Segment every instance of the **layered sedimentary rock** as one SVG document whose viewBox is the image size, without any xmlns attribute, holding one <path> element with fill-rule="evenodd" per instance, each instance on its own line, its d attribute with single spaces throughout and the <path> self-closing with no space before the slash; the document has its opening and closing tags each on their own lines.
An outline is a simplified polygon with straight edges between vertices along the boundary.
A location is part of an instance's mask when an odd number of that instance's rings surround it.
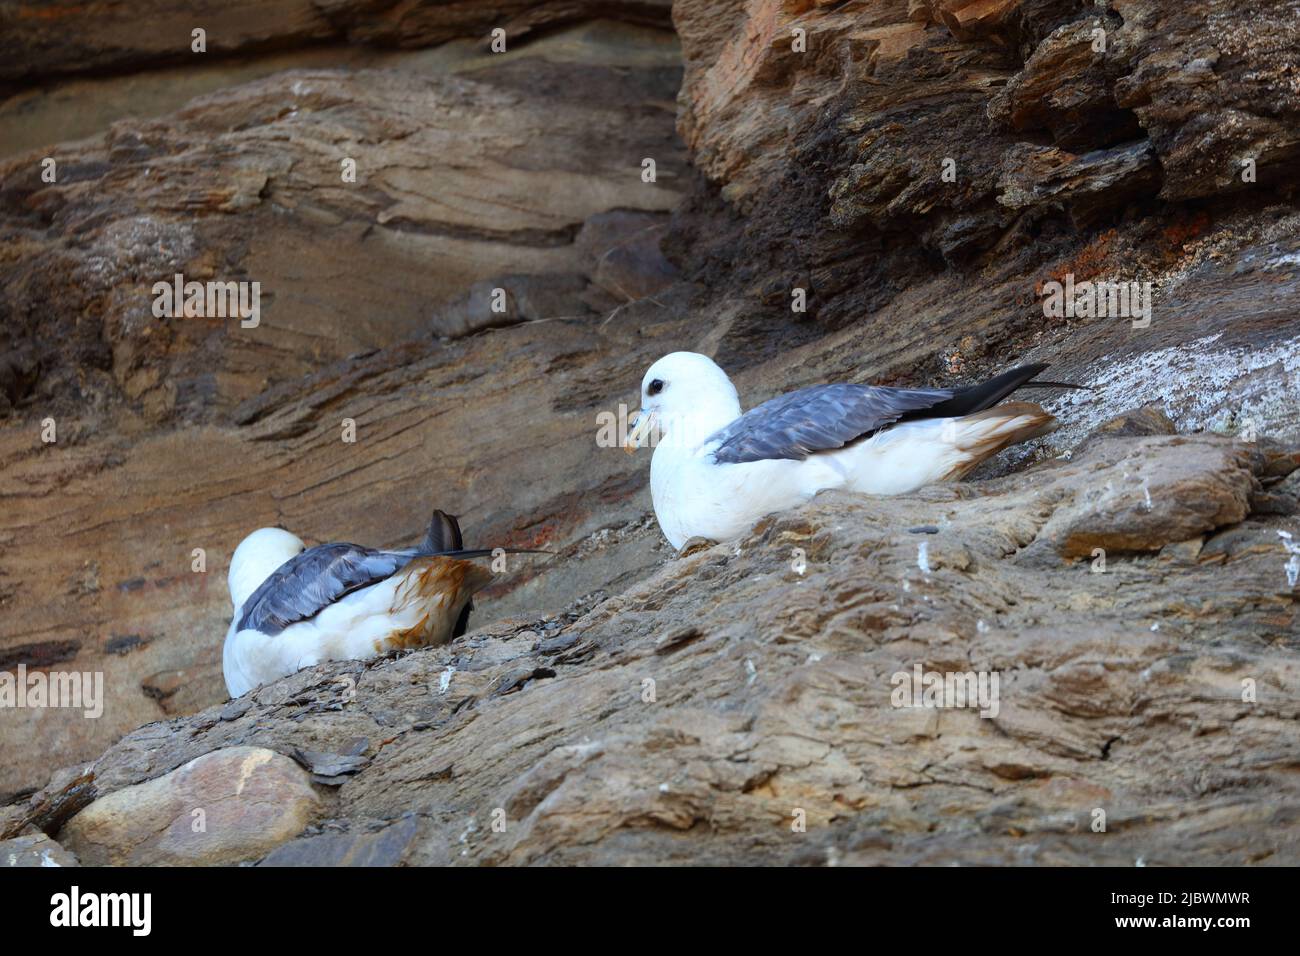
<svg viewBox="0 0 1300 956">
<path fill-rule="evenodd" d="M 44 739 L 56 754 L 87 756 L 158 713 L 188 712 L 223 698 L 219 648 L 229 612 L 224 569 L 235 544 L 254 526 L 282 523 L 308 539 L 402 546 L 418 539 L 433 507 L 458 513 L 472 543 L 553 547 L 568 554 L 555 574 L 529 587 L 539 565 L 520 563 L 497 590 L 541 588 L 512 606 L 562 604 L 654 559 L 653 554 L 597 555 L 587 536 L 643 519 L 644 506 L 628 504 L 645 479 L 633 461 L 596 446 L 596 412 L 633 399 L 640 368 L 656 357 L 656 341 L 601 322 L 664 314 L 679 329 L 681 310 L 632 301 L 671 284 L 675 273 L 654 244 L 681 192 L 684 153 L 673 135 L 676 47 L 667 33 L 607 24 L 556 37 L 527 56 L 477 60 L 455 73 L 428 73 L 427 62 L 398 60 L 382 71 L 293 71 L 200 98 L 177 114 L 115 123 L 106 135 L 11 157 L 3 170 L 4 245 L 0 376 L 8 369 L 1 486 L 16 504 L 5 512 L 0 570 L 4 663 L 103 672 L 108 690 L 103 718 L 37 708 L 6 714 L 9 740 Z M 179 275 L 186 281 L 258 282 L 261 299 L 256 328 L 229 317 L 155 315 L 155 283 Z M 6 766 L 0 790 L 20 789 L 46 756 L 35 750 Z M 56 158 L 57 182 L 43 183 L 41 158 Z M 490 291 L 503 289 L 505 310 L 493 312 Z M 654 181 L 642 177 L 645 157 L 657 161 Z M 485 594 L 479 614 L 499 613 Z"/>
<path fill-rule="evenodd" d="M 300 763 L 321 803 L 269 845 L 235 854 L 275 863 L 776 862 L 1294 862 L 1296 656 L 1296 446 L 1300 439 L 1300 216 L 1295 208 L 1295 4 L 1272 1 L 1244 16 L 1224 3 L 909 0 L 837 3 L 679 0 L 672 11 L 681 60 L 654 4 L 599 6 L 628 22 L 529 32 L 500 60 L 478 50 L 490 24 L 441 5 L 330 4 L 226 52 L 349 38 L 369 45 L 344 64 L 258 78 L 83 139 L 8 157 L 0 177 L 4 517 L 0 519 L 0 652 L 5 665 L 103 671 L 108 691 L 103 719 L 53 710 L 4 712 L 0 826 L 17 862 L 61 849 L 124 860 L 141 844 L 127 828 L 82 840 L 107 801 L 227 747 L 264 747 Z M 819 380 L 951 385 L 1026 360 L 1091 390 L 1043 395 L 1062 429 L 984 469 L 985 481 L 884 501 L 832 496 L 760 525 L 743 541 L 672 556 L 650 515 L 645 462 L 598 445 L 598 415 L 631 401 L 648 362 L 678 347 L 711 353 L 732 373 L 746 405 Z M 371 664 L 327 664 L 225 705 L 219 665 L 228 553 L 252 526 L 279 523 L 313 540 L 409 544 L 433 506 L 461 513 L 470 543 L 544 546 L 554 558 L 522 559 L 481 599 L 474 632 L 448 646 Z M 154 317 L 151 283 L 177 273 L 262 282 L 261 323 Z M 999 714 L 895 705 L 893 676 L 920 671 L 998 673 Z M 69 32 L 44 60 L 128 71 L 155 54 Z M 592 15 L 583 4 L 533 4 L 511 16 L 539 25 Z M 1097 316 L 1109 283 L 1123 283 L 1137 312 Z M 1045 307 L 1064 288 L 1079 298 L 1066 313 Z M 40 181 L 45 156 L 59 161 L 58 183 Z M 32 82 L 14 55 L 8 81 Z"/>
<path fill-rule="evenodd" d="M 374 663 L 315 667 L 234 702 L 129 734 L 97 761 L 63 832 L 84 857 L 87 831 L 101 847 L 137 844 L 138 822 L 115 820 L 110 808 L 142 785 L 167 795 L 196 758 L 236 770 L 248 752 L 297 754 L 328 803 L 325 820 L 282 840 L 267 862 L 427 864 L 582 863 L 1220 863 L 1293 862 L 1297 859 L 1296 708 L 1295 606 L 1274 517 L 1252 514 L 1252 502 L 1300 459 L 1226 439 L 1169 436 L 1103 437 L 1076 459 L 974 487 L 947 487 L 886 501 L 836 494 L 760 524 L 740 542 L 694 550 L 605 602 L 545 618 L 504 620 L 449 646 Z M 998 673 L 995 706 L 948 709 L 913 704 L 914 673 Z M 176 849 L 206 845 L 176 824 L 167 832 Z M 237 797 L 223 814 L 238 829 Z M 1107 549 L 1099 572 L 1092 548 Z"/>
<path fill-rule="evenodd" d="M 508 41 L 527 38 L 536 31 L 609 14 L 624 22 L 666 26 L 670 11 L 670 0 L 513 0 L 488 4 L 467 0 L 323 0 L 145 0 L 127 5 L 104 2 L 85 4 L 47 0 L 10 6 L 0 12 L 0 61 L 0 82 L 41 82 L 64 74 L 146 68 L 193 59 L 197 49 L 195 31 L 202 30 L 203 51 L 219 57 L 338 41 L 382 47 L 421 48 L 471 36 L 487 44 L 493 29 L 503 30 Z"/>
</svg>

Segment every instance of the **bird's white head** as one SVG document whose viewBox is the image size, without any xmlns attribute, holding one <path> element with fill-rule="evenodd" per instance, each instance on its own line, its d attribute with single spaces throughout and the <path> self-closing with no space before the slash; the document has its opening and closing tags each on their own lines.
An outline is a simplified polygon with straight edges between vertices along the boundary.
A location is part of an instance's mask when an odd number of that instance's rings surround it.
<svg viewBox="0 0 1300 956">
<path fill-rule="evenodd" d="M 691 449 L 740 415 L 740 405 L 736 390 L 725 372 L 709 357 L 694 352 L 673 352 L 659 359 L 644 374 L 641 391 L 641 410 L 629 433 L 626 447 L 630 452 L 644 443 L 657 430 L 660 443 L 669 442 Z"/>
<path fill-rule="evenodd" d="M 228 584 L 234 609 L 238 610 L 265 580 L 285 562 L 302 552 L 306 547 L 303 541 L 289 532 L 278 528 L 261 528 L 248 535 L 237 547 L 232 557 L 228 573 Z"/>
</svg>

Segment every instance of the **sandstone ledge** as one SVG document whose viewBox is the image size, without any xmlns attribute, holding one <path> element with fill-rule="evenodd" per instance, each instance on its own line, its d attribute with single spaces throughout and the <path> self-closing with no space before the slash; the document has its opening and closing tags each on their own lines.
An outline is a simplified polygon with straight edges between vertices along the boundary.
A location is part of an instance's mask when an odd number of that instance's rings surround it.
<svg viewBox="0 0 1300 956">
<path fill-rule="evenodd" d="M 332 796 L 328 818 L 278 849 L 268 862 L 452 864 L 589 863 L 887 863 L 1295 864 L 1300 801 L 1290 769 L 1296 761 L 1296 605 L 1274 519 L 1242 514 L 1242 503 L 1296 460 L 1214 437 L 1159 436 L 1099 439 L 1083 456 L 982 485 L 940 487 L 890 501 L 827 493 L 798 511 L 765 520 L 745 539 L 669 560 L 646 580 L 582 613 L 502 622 L 443 647 L 367 664 L 341 663 L 314 668 L 194 716 L 140 728 L 109 749 L 92 768 L 96 799 L 61 831 L 78 835 L 99 805 L 209 753 L 249 746 L 315 753 L 317 787 Z M 991 670 L 1001 674 L 1001 712 L 892 707 L 890 675 L 919 665 L 930 671 Z M 1102 574 L 1091 555 L 1074 561 L 1081 506 L 1108 553 Z M 1105 812 L 1106 832 L 1091 830 L 1097 809 Z M 1242 701 L 1246 679 L 1257 689 L 1254 702 Z"/>
</svg>

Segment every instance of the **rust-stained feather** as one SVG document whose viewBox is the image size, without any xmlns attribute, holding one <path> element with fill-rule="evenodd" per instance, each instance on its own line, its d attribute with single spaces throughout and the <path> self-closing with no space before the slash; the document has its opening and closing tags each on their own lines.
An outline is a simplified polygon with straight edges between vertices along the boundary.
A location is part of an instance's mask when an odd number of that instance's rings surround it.
<svg viewBox="0 0 1300 956">
<path fill-rule="evenodd" d="M 448 640 L 461 608 L 473 595 L 491 580 L 490 572 L 471 561 L 434 556 L 414 560 L 403 572 L 403 578 L 397 587 L 390 613 L 405 615 L 413 606 L 422 612 L 416 624 L 408 628 L 396 630 L 386 637 L 375 642 L 376 651 L 382 653 L 390 650 L 412 648 Z"/>
<path fill-rule="evenodd" d="M 966 475 L 982 462 L 1009 445 L 1047 434 L 1056 427 L 1057 421 L 1052 415 L 1034 403 L 1012 401 L 963 417 L 959 423 L 983 419 L 1002 419 L 1009 422 L 1017 418 L 1026 418 L 1025 424 L 1013 429 L 995 429 L 979 440 L 961 448 L 968 456 L 947 474 L 943 476 L 943 480 L 958 480 Z"/>
</svg>

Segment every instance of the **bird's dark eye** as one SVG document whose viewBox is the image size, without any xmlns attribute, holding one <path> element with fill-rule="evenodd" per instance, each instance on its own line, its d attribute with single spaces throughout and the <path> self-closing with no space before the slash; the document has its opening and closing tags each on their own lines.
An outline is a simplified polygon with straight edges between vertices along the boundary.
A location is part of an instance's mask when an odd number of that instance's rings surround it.
<svg viewBox="0 0 1300 956">
<path fill-rule="evenodd" d="M 651 381 L 647 389 L 647 394 L 652 396 L 660 393 L 664 387 L 664 381 L 657 379 Z"/>
</svg>

